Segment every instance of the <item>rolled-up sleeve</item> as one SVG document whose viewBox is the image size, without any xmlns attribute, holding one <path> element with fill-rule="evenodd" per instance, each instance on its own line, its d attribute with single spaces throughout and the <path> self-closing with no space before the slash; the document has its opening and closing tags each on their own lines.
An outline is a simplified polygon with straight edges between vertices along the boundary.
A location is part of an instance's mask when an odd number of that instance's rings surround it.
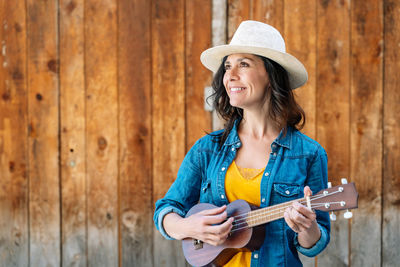
<svg viewBox="0 0 400 267">
<path fill-rule="evenodd" d="M 167 239 L 173 239 L 166 232 L 163 226 L 163 218 L 169 213 L 173 212 L 183 217 L 184 217 L 190 208 L 198 202 L 201 184 L 201 173 L 199 157 L 199 151 L 200 142 L 198 141 L 189 151 L 186 155 L 179 169 L 176 179 L 163 198 L 159 199 L 155 204 L 155 210 L 153 220 L 158 231 Z"/>
<path fill-rule="evenodd" d="M 317 255 L 326 247 L 329 242 L 329 235 L 326 230 L 325 228 L 320 225 L 319 226 L 321 232 L 321 236 L 319 240 L 310 248 L 305 248 L 300 245 L 298 241 L 298 237 L 297 232 L 294 239 L 294 243 L 297 250 L 304 255 L 309 257 L 313 257 Z"/>
<path fill-rule="evenodd" d="M 306 183 L 310 188 L 314 194 L 327 187 L 328 178 L 327 159 L 327 155 L 325 151 L 322 147 L 319 147 L 310 165 L 308 173 L 308 178 Z M 304 255 L 310 257 L 314 257 L 325 249 L 328 244 L 330 240 L 330 224 L 329 213 L 327 212 L 316 210 L 317 222 L 321 232 L 321 236 L 319 240 L 310 248 L 305 248 L 300 245 L 296 233 L 294 240 L 294 244 L 297 250 Z"/>
</svg>

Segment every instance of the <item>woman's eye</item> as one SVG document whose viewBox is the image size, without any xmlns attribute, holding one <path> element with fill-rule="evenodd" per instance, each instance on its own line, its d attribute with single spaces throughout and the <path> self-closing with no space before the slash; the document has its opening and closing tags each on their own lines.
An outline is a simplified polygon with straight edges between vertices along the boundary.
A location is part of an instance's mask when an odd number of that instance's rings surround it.
<svg viewBox="0 0 400 267">
<path fill-rule="evenodd" d="M 243 67 L 249 67 L 249 64 L 245 62 L 240 62 L 240 66 Z"/>
<path fill-rule="evenodd" d="M 230 69 L 230 65 L 225 65 L 224 68 L 226 70 Z"/>
</svg>

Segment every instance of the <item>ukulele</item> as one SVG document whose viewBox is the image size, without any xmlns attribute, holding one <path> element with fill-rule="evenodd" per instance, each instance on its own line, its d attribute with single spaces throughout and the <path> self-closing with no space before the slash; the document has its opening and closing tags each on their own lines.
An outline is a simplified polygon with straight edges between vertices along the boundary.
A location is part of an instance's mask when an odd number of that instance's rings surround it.
<svg viewBox="0 0 400 267">
<path fill-rule="evenodd" d="M 222 245 L 215 246 L 205 243 L 200 240 L 189 238 L 183 239 L 182 244 L 183 252 L 186 259 L 192 266 L 221 266 L 228 262 L 238 251 L 251 251 L 259 249 L 264 242 L 265 232 L 265 227 L 263 224 L 283 218 L 285 210 L 292 205 L 296 201 L 307 206 L 309 208 L 324 211 L 332 211 L 358 208 L 358 195 L 354 183 L 347 183 L 347 180 L 344 184 L 337 186 L 321 190 L 317 194 L 307 197 L 263 208 L 258 208 L 249 204 L 243 200 L 237 200 L 228 204 L 226 211 L 229 219 L 229 217 L 234 217 L 233 225 L 228 238 Z M 199 203 L 191 208 L 186 215 L 186 217 L 204 210 L 215 208 L 217 207 L 208 203 Z M 351 218 L 351 212 L 347 211 L 344 218 Z"/>
</svg>

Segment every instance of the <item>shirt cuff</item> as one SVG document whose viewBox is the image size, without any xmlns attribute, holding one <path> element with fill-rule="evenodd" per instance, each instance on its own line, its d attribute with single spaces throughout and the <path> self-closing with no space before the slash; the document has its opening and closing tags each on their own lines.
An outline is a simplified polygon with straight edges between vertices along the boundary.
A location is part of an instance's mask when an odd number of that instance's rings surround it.
<svg viewBox="0 0 400 267">
<path fill-rule="evenodd" d="M 304 255 L 310 257 L 314 257 L 320 253 L 327 245 L 328 239 L 328 234 L 327 234 L 325 229 L 318 224 L 321 234 L 320 239 L 310 248 L 305 248 L 300 245 L 298 241 L 298 235 L 296 232 L 294 239 L 294 244 L 297 250 Z"/>
<path fill-rule="evenodd" d="M 176 213 L 182 217 L 185 217 L 185 214 L 181 211 L 171 206 L 169 206 L 160 211 L 159 215 L 158 216 L 158 228 L 160 232 L 166 239 L 171 240 L 175 240 L 175 239 L 169 236 L 165 230 L 163 226 L 163 220 L 165 216 L 169 213 L 173 212 Z"/>
</svg>

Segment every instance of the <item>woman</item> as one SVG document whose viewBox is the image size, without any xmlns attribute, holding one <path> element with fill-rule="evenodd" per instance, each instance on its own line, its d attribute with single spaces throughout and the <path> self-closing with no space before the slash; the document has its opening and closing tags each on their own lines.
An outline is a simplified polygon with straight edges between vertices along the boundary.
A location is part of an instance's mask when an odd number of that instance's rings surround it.
<svg viewBox="0 0 400 267">
<path fill-rule="evenodd" d="M 303 65 L 294 57 L 286 53 L 284 40 L 276 29 L 266 24 L 254 21 L 246 21 L 241 23 L 229 44 L 210 48 L 202 53 L 201 60 L 206 67 L 215 72 L 213 83 L 216 110 L 226 121 L 225 129 L 210 134 L 198 140 L 186 156 L 180 168 L 176 179 L 164 198 L 157 200 L 154 219 L 157 228 L 166 238 L 179 240 L 189 237 L 213 245 L 221 245 L 228 237 L 235 219 L 227 216 L 226 205 L 237 199 L 243 199 L 256 206 L 265 207 L 297 199 L 311 194 L 325 188 L 327 183 L 327 156 L 325 151 L 318 143 L 299 132 L 305 121 L 304 112 L 294 99 L 292 90 L 304 84 L 307 80 L 307 73 Z M 297 252 L 312 257 L 321 252 L 329 242 L 330 225 L 327 213 L 311 210 L 296 201 L 292 206 L 285 211 L 284 218 L 265 224 L 265 240 L 259 249 L 249 252 L 239 252 L 224 266 L 302 266 Z M 217 208 L 201 211 L 185 218 L 187 211 L 198 202 L 214 204 Z"/>
</svg>

